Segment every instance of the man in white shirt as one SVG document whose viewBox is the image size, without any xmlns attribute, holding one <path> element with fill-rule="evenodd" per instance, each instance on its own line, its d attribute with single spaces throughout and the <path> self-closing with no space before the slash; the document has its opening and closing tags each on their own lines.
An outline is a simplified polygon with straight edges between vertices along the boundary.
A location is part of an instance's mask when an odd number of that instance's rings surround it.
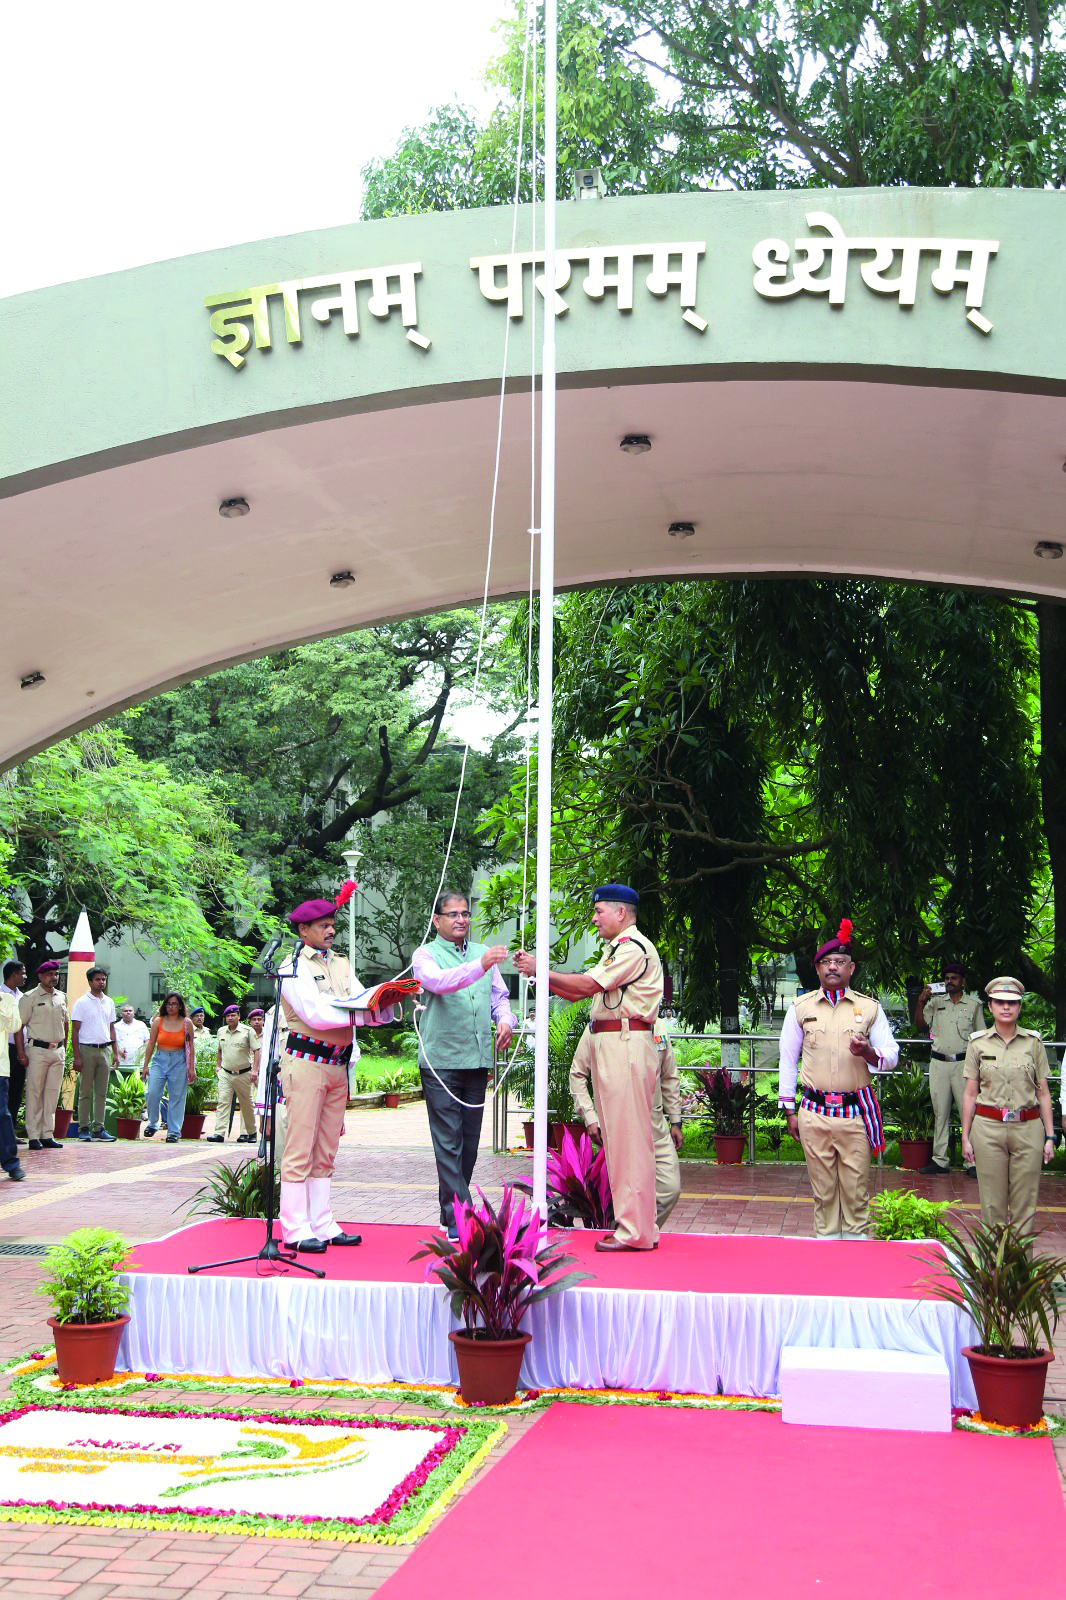
<svg viewBox="0 0 1066 1600">
<path fill-rule="evenodd" d="M 133 1005 L 127 1003 L 121 1007 L 114 1031 L 117 1048 L 117 1058 L 116 1065 L 124 1071 L 131 1071 L 139 1068 L 149 1036 L 149 1029 L 146 1023 L 136 1018 Z"/>
<path fill-rule="evenodd" d="M 114 1142 L 114 1136 L 105 1131 L 104 1124 L 107 1085 L 111 1068 L 118 1060 L 115 1005 L 106 994 L 107 974 L 103 968 L 91 967 L 87 975 L 89 990 L 76 1001 L 71 1009 L 73 1067 L 80 1075 L 78 1114 L 80 1141 Z"/>
</svg>

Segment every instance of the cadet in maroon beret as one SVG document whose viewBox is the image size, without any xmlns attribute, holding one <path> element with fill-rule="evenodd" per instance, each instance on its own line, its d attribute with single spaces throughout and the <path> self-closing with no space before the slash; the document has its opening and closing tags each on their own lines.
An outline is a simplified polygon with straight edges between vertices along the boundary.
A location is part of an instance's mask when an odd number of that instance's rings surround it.
<svg viewBox="0 0 1066 1600">
<path fill-rule="evenodd" d="M 345 1010 L 333 1003 L 360 990 L 346 958 L 333 952 L 336 910 L 349 899 L 357 886 L 349 880 L 334 901 L 309 898 L 288 914 L 302 942 L 291 976 L 283 978 L 280 1006 L 288 1033 L 281 1059 L 281 1079 L 287 1111 L 287 1133 L 281 1168 L 279 1219 L 285 1243 L 305 1253 L 323 1253 L 329 1245 L 359 1245 L 361 1236 L 343 1233 L 333 1216 L 330 1197 L 331 1181 L 347 1102 L 349 1061 L 353 1052 L 354 1024 L 373 1026 L 393 1021 L 398 1008 L 390 1005 L 378 1012 Z"/>
<path fill-rule="evenodd" d="M 821 988 L 797 997 L 785 1018 L 780 1037 L 779 1107 L 785 1112 L 789 1133 L 801 1142 L 814 1197 L 814 1235 L 827 1238 L 864 1238 L 868 1233 L 871 1150 L 884 1150 L 880 1108 L 872 1087 L 872 1072 L 892 1072 L 900 1050 L 879 1002 L 849 987 L 854 968 L 851 943 L 852 923 L 844 918 L 836 935 L 817 948 L 814 960 Z"/>
</svg>

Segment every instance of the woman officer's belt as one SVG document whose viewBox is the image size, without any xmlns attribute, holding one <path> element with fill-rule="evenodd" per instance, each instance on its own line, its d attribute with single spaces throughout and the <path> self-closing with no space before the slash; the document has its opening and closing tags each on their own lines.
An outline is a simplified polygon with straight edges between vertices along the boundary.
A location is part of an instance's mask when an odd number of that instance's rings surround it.
<svg viewBox="0 0 1066 1600">
<path fill-rule="evenodd" d="M 331 1065 L 345 1065 L 350 1061 L 352 1049 L 351 1043 L 341 1046 L 334 1046 L 325 1041 L 290 1031 L 285 1048 L 285 1053 L 293 1058 Z"/>
<path fill-rule="evenodd" d="M 620 1033 L 626 1029 L 630 1031 L 654 1031 L 654 1023 L 643 1019 L 597 1019 L 589 1023 L 589 1028 L 592 1033 L 616 1032 Z"/>
<path fill-rule="evenodd" d="M 977 1104 L 975 1108 L 976 1114 L 988 1118 L 1005 1123 L 1030 1121 L 1039 1117 L 1041 1113 L 1038 1107 L 1032 1107 L 1019 1110 L 1013 1110 L 1005 1108 L 998 1108 Z"/>
</svg>

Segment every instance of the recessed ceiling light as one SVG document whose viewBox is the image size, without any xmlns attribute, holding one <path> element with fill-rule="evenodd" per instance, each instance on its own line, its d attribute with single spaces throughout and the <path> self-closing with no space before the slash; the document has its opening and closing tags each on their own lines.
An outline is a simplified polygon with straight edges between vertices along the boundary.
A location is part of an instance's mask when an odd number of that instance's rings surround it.
<svg viewBox="0 0 1066 1600">
<path fill-rule="evenodd" d="M 219 505 L 219 513 L 223 518 L 230 519 L 246 516 L 250 510 L 249 502 L 243 497 L 225 498 Z"/>
<path fill-rule="evenodd" d="M 339 589 L 349 587 L 355 583 L 355 575 L 350 569 L 332 574 L 329 580 L 330 587 Z"/>
<path fill-rule="evenodd" d="M 620 440 L 620 448 L 623 452 L 635 456 L 641 455 L 650 451 L 653 445 L 649 436 L 642 434 L 628 434 Z"/>
<path fill-rule="evenodd" d="M 687 521 L 675 521 L 670 524 L 667 531 L 671 537 L 682 539 L 692 537 L 695 531 L 695 525 Z"/>
<path fill-rule="evenodd" d="M 39 671 L 35 671 L 20 677 L 20 687 L 23 691 L 37 688 L 45 683 L 45 675 Z"/>
<path fill-rule="evenodd" d="M 1051 560 L 1063 557 L 1063 544 L 1052 541 L 1039 541 L 1034 548 L 1034 553 L 1038 558 Z"/>
</svg>

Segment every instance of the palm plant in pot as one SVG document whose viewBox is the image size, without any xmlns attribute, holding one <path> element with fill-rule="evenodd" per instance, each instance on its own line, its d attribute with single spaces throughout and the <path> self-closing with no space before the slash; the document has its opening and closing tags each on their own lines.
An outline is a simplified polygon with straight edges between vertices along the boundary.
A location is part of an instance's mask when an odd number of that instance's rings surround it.
<svg viewBox="0 0 1066 1600">
<path fill-rule="evenodd" d="M 216 1093 L 217 1076 L 214 1064 L 205 1058 L 197 1058 L 195 1064 L 195 1076 L 188 1086 L 186 1096 L 181 1132 L 182 1140 L 199 1140 L 202 1135 L 206 1117 L 206 1109 L 209 1098 Z"/>
<path fill-rule="evenodd" d="M 900 1167 L 917 1171 L 929 1163 L 932 1157 L 934 1124 L 933 1111 L 927 1080 L 918 1063 L 907 1062 L 885 1081 L 883 1095 L 886 1117 L 899 1127 Z"/>
<path fill-rule="evenodd" d="M 1012 1427 L 1031 1427 L 1040 1421 L 1048 1367 L 1053 1357 L 1052 1335 L 1058 1319 L 1055 1280 L 1066 1275 L 1066 1259 L 1035 1252 L 1033 1235 L 1010 1224 L 979 1225 L 969 1236 L 941 1223 L 944 1266 L 923 1281 L 936 1298 L 947 1300 L 969 1314 L 977 1330 L 978 1342 L 962 1349 L 969 1364 L 982 1420 Z"/>
<path fill-rule="evenodd" d="M 64 1242 L 48 1250 L 44 1262 L 45 1277 L 36 1291 L 50 1298 L 55 1315 L 47 1319 L 54 1336 L 59 1379 L 62 1384 L 94 1384 L 112 1379 L 122 1334 L 128 1322 L 129 1289 L 117 1277 L 129 1254 L 129 1246 L 117 1232 L 98 1227 L 75 1230 Z"/>
<path fill-rule="evenodd" d="M 496 1211 L 481 1191 L 468 1204 L 456 1199 L 454 1206 L 457 1240 L 433 1235 L 411 1259 L 427 1258 L 426 1277 L 436 1276 L 449 1294 L 452 1313 L 464 1323 L 462 1328 L 449 1334 L 458 1362 L 461 1395 L 466 1404 L 508 1404 L 515 1396 L 524 1351 L 532 1336 L 520 1327 L 530 1307 L 587 1279 L 588 1274 L 563 1271 L 575 1262 L 561 1253 L 561 1244 L 548 1242 L 542 1234 L 540 1216 L 513 1187 L 505 1185 L 502 1202 Z"/>
<path fill-rule="evenodd" d="M 401 1095 L 406 1085 L 405 1075 L 402 1068 L 397 1068 L 382 1075 L 377 1081 L 377 1087 L 384 1095 L 385 1108 L 395 1109 L 399 1107 Z"/>
<path fill-rule="evenodd" d="M 137 1071 L 111 1074 L 107 1098 L 107 1107 L 116 1115 L 116 1134 L 119 1139 L 134 1140 L 138 1138 L 146 1104 L 146 1091 L 144 1082 Z"/>
<path fill-rule="evenodd" d="M 552 1006 L 548 1020 L 548 1071 L 549 1143 L 557 1150 L 561 1148 L 564 1128 L 569 1127 L 574 1137 L 580 1137 L 583 1129 L 575 1108 L 570 1088 L 569 1075 L 575 1052 L 587 1026 L 590 1002 L 581 1001 L 565 1006 Z M 518 1057 L 509 1077 L 510 1088 L 524 1106 L 532 1106 L 534 1098 L 534 1055 L 531 1047 Z M 526 1142 L 532 1147 L 531 1122 Z"/>
</svg>

